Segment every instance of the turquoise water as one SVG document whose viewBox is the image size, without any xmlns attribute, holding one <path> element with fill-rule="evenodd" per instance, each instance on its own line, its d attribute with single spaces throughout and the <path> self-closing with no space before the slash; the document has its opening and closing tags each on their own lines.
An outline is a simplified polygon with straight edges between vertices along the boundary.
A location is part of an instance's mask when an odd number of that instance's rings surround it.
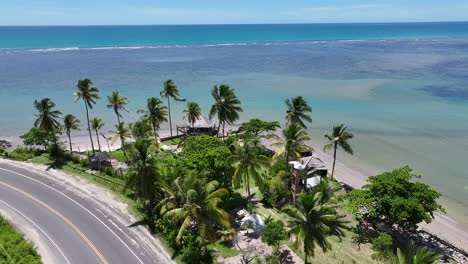
<svg viewBox="0 0 468 264">
<path fill-rule="evenodd" d="M 214 84 L 227 83 L 234 88 L 242 101 L 244 112 L 241 116 L 241 121 L 254 117 L 283 121 L 285 108 L 283 99 L 302 94 L 314 108 L 311 132 L 315 142 L 322 144 L 323 133 L 337 123 L 345 123 L 357 135 L 353 141 L 355 156 L 340 156 L 354 167 L 361 167 L 373 173 L 406 165 L 410 165 L 423 176 L 423 180 L 444 194 L 443 202 L 450 214 L 464 223 L 468 223 L 468 174 L 465 166 L 468 155 L 468 23 L 420 23 L 414 24 L 358 24 L 194 26 L 88 27 L 0 27 L 0 119 L 0 137 L 26 132 L 33 123 L 32 101 L 46 96 L 57 102 L 59 110 L 77 115 L 81 120 L 85 119 L 82 104 L 73 103 L 74 86 L 78 79 L 91 78 L 100 89 L 103 98 L 115 89 L 130 98 L 129 113 L 124 113 L 127 122 L 137 117 L 136 111 L 143 107 L 147 96 L 158 96 L 164 80 L 171 78 L 177 81 L 183 98 L 200 103 L 205 115 L 212 102 L 209 92 Z M 100 100 L 91 115 L 105 118 L 108 130 L 115 121 L 114 113 L 106 109 L 104 100 Z M 182 122 L 181 114 L 184 104 L 176 102 L 173 106 L 175 123 Z"/>
<path fill-rule="evenodd" d="M 291 41 L 350 40 L 389 39 L 450 38 L 461 38 L 468 37 L 468 22 L 453 22 L 449 23 L 392 23 L 350 24 L 289 24 L 267 25 L 207 25 L 173 26 L 88 26 L 62 27 L 58 26 L 52 27 L 0 27 L 0 48 L 61 48 L 84 47 L 120 47 L 166 45 L 208 44 L 221 43 L 241 43 L 264 42 Z"/>
</svg>

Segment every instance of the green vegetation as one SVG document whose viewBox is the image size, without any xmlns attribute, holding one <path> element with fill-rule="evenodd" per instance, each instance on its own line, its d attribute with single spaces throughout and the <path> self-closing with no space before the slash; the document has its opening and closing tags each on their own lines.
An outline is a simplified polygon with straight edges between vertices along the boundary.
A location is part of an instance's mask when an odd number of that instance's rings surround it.
<svg viewBox="0 0 468 264">
<path fill-rule="evenodd" d="M 30 241 L 26 241 L 23 235 L 15 230 L 0 214 L 0 263 L 5 264 L 17 263 L 40 264 L 42 263 L 41 258 L 37 252 L 35 247 Z"/>
<path fill-rule="evenodd" d="M 412 180 L 422 177 L 420 175 L 412 174 L 410 167 L 403 167 L 392 171 L 369 177 L 366 185 L 349 193 L 350 206 L 358 219 L 362 219 L 377 229 L 383 224 L 385 230 L 391 230 L 396 224 L 400 230 L 411 231 L 416 229 L 419 223 L 423 222 L 430 223 L 433 217 L 433 213 L 437 211 L 443 211 L 443 209 L 437 201 L 441 194 L 432 189 L 426 184 L 419 182 L 413 182 Z"/>
<path fill-rule="evenodd" d="M 96 104 L 96 99 L 99 99 L 99 89 L 93 86 L 92 87 L 93 83 L 90 79 L 82 79 L 84 80 L 79 80 L 77 83 L 77 89 L 79 90 L 74 93 L 75 97 L 75 102 L 76 102 L 81 99 L 84 102 L 85 106 L 89 136 L 92 148 L 93 154 L 94 152 L 94 145 L 92 137 L 90 124 L 89 113 L 89 109 L 92 109 L 94 104 Z"/>
<path fill-rule="evenodd" d="M 346 152 L 352 155 L 353 151 L 349 143 L 348 144 L 348 140 L 353 138 L 355 136 L 347 131 L 347 127 L 342 124 L 341 125 L 333 127 L 333 131 L 332 134 L 326 134 L 325 137 L 326 138 L 330 141 L 330 143 L 324 146 L 324 151 L 326 151 L 333 147 L 334 152 L 333 157 L 334 157 L 333 162 L 331 178 L 333 179 L 336 160 L 336 156 L 338 147 L 340 147 Z"/>
<path fill-rule="evenodd" d="M 172 131 L 172 120 L 171 111 L 170 100 L 171 98 L 177 101 L 186 101 L 183 99 L 177 98 L 180 96 L 177 85 L 176 84 L 173 80 L 168 80 L 164 82 L 163 90 L 160 93 L 161 97 L 163 98 L 167 98 L 168 107 L 169 113 L 168 112 L 170 128 L 170 133 L 171 137 L 173 136 Z"/>
<path fill-rule="evenodd" d="M 225 132 L 225 124 L 232 124 L 239 119 L 239 113 L 243 111 L 240 106 L 241 102 L 237 97 L 233 89 L 227 85 L 223 84 L 221 86 L 216 86 L 212 89 L 211 94 L 215 102 L 212 106 L 209 115 L 210 119 L 216 115 L 218 119 L 218 134 L 222 125 L 223 129 L 222 136 L 224 136 Z"/>
<path fill-rule="evenodd" d="M 271 246 L 274 246 L 276 252 L 280 252 L 279 251 L 280 242 L 287 239 L 287 234 L 283 223 L 284 222 L 271 220 L 266 222 L 265 228 L 261 235 L 261 239 L 266 243 Z"/>
<path fill-rule="evenodd" d="M 70 114 L 69 114 L 65 116 L 63 120 L 64 124 L 64 129 L 67 135 L 69 140 L 69 144 L 70 152 L 71 154 L 73 152 L 71 136 L 71 130 L 75 130 L 79 129 L 80 120 L 78 119 L 74 116 Z M 99 149 L 100 151 L 100 146 Z"/>
<path fill-rule="evenodd" d="M 413 232 L 421 221 L 431 222 L 433 212 L 444 209 L 436 202 L 441 195 L 424 184 L 413 181 L 421 176 L 412 174 L 410 168 L 406 167 L 369 178 L 369 184 L 346 195 L 338 183 L 333 180 L 334 166 L 331 180 L 322 180 L 316 187 L 304 188 L 301 175 L 288 163 L 299 160 L 304 151 L 314 150 L 306 143 L 310 140 L 306 124 L 312 123 L 312 109 L 303 97 L 299 96 L 286 100 L 285 125 L 280 136 L 275 134 L 281 122 L 255 119 L 242 123 L 238 130 L 226 135 L 225 126 L 238 121 L 241 103 L 233 89 L 226 85 L 215 86 L 211 92 L 214 101 L 209 113 L 210 118 L 218 117 L 217 131 L 223 137 L 185 135 L 165 142 L 180 147 L 174 152 L 163 150 L 158 142 L 158 131 L 162 123 L 169 121 L 172 134 L 171 99 L 182 101 L 175 81 L 167 80 L 160 95 L 167 100 L 167 107 L 156 97 L 147 98 L 146 108 L 138 111 L 140 118 L 130 124 L 120 121 L 128 99 L 116 91 L 107 97 L 107 107 L 115 112 L 117 120 L 112 141 L 120 140 L 122 149 L 110 152 L 112 158 L 127 163 L 120 168 L 97 166 L 101 171 L 88 173 L 90 165 L 96 169 L 96 161 L 87 158 L 95 152 L 91 134 L 91 127 L 95 132 L 100 152 L 99 132 L 104 122 L 96 117 L 87 123 L 93 152 L 76 155 L 72 152 L 70 131 L 78 127 L 78 121 L 71 115 L 66 115 L 63 128 L 56 121 L 61 114 L 49 98 L 34 102 L 38 112 L 35 126 L 22 137 L 27 148 L 18 148 L 10 152 L 3 147 L 0 153 L 4 157 L 41 163 L 82 177 L 110 190 L 130 205 L 139 220 L 136 224 L 144 225 L 161 238 L 176 260 L 186 263 L 215 263 L 215 254 L 227 258 L 240 254 L 244 262 L 279 263 L 281 244 L 289 245 L 300 258 L 320 263 L 371 263 L 372 259 L 392 263 L 431 263 L 440 257 L 427 249 L 396 244 L 399 232 Z M 249 257 L 244 248 L 240 248 L 236 240 L 239 229 L 250 229 L 247 223 L 238 228 L 237 211 L 242 210 L 257 214 L 267 222 L 260 236 L 263 242 L 275 248 L 275 254 L 261 258 Z M 344 125 L 334 126 L 332 133 L 325 136 L 330 142 L 323 148 L 327 150 L 333 148 L 335 160 L 338 147 L 353 155 L 350 141 L 353 137 Z M 75 97 L 84 101 L 88 122 L 89 113 L 98 98 L 98 91 L 89 79 L 79 80 Z M 192 127 L 202 113 L 199 104 L 189 101 L 183 113 Z M 65 130 L 70 142 L 70 153 L 65 152 L 57 138 Z M 279 147 L 274 154 L 261 144 L 261 140 L 277 138 L 272 145 Z"/>
</svg>

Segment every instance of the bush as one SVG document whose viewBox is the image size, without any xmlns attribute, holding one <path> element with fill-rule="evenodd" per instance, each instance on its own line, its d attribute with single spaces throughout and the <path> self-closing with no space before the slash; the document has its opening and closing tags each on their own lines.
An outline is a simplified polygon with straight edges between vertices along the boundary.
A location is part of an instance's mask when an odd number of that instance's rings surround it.
<svg viewBox="0 0 468 264">
<path fill-rule="evenodd" d="M 223 208 L 228 211 L 238 208 L 246 206 L 247 202 L 247 200 L 241 196 L 242 195 L 237 192 L 235 192 L 231 191 L 229 195 L 224 199 L 223 204 Z"/>
<path fill-rule="evenodd" d="M 25 240 L 23 235 L 17 232 L 5 219 L 0 216 L 0 245 L 2 246 L 2 250 L 0 250 L 0 263 L 19 263 L 38 264 L 42 264 L 41 258 L 38 254 L 34 246 L 31 242 Z"/>
<path fill-rule="evenodd" d="M 281 221 L 275 221 L 269 220 L 271 221 L 267 221 L 265 228 L 261 235 L 261 240 L 271 246 L 275 246 L 275 251 L 278 252 L 279 250 L 280 242 L 283 240 L 287 239 L 287 234 L 284 225 Z"/>
<path fill-rule="evenodd" d="M 289 190 L 285 187 L 288 182 L 287 177 L 279 175 L 270 180 L 264 181 L 263 187 L 262 185 L 260 189 L 263 196 L 263 200 L 266 205 L 272 206 L 276 205 L 277 206 L 281 206 L 283 201 L 285 201 L 289 196 Z"/>
<path fill-rule="evenodd" d="M 192 236 L 189 241 L 187 245 L 183 248 L 181 254 L 181 258 L 184 263 L 199 264 L 210 264 L 214 263 L 214 259 L 212 253 L 212 251 L 202 244 L 197 237 L 193 236 Z"/>
<path fill-rule="evenodd" d="M 83 159 L 79 161 L 81 167 L 86 168 L 86 169 L 89 168 L 89 163 L 88 159 Z"/>
<path fill-rule="evenodd" d="M 380 261 L 389 259 L 390 257 L 393 253 L 393 240 L 391 236 L 385 233 L 381 233 L 376 237 L 372 239 L 371 244 L 371 249 L 376 253 L 372 254 L 372 259 Z"/>
<path fill-rule="evenodd" d="M 63 149 L 59 144 L 55 143 L 56 144 L 51 144 L 48 148 L 48 150 L 49 154 L 52 159 L 65 159 L 69 158 L 65 155 L 65 153 Z"/>
<path fill-rule="evenodd" d="M 105 174 L 112 177 L 116 177 L 116 175 L 114 169 L 111 167 L 104 167 L 103 172 Z"/>
<path fill-rule="evenodd" d="M 5 153 L 5 157 L 15 160 L 22 161 L 26 161 L 34 157 L 34 153 L 29 150 L 29 149 L 22 147 L 18 147 L 13 150 L 13 151 Z"/>
</svg>

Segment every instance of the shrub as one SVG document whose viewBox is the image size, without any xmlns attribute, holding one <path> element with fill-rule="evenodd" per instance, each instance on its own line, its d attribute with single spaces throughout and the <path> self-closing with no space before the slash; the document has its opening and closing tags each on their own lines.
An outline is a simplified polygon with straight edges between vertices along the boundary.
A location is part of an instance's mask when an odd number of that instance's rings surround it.
<svg viewBox="0 0 468 264">
<path fill-rule="evenodd" d="M 192 236 L 189 241 L 187 245 L 183 248 L 181 254 L 181 258 L 184 263 L 199 264 L 210 264 L 214 263 L 214 259 L 212 253 L 212 251 L 202 244 L 197 237 L 193 236 Z"/>
<path fill-rule="evenodd" d="M 264 181 L 263 187 L 262 185 L 260 189 L 263 196 L 263 200 L 265 204 L 271 206 L 275 205 L 280 206 L 282 202 L 286 200 L 289 195 L 289 191 L 285 186 L 288 181 L 286 176 L 279 175 L 270 180 Z"/>
<path fill-rule="evenodd" d="M 113 177 L 117 176 L 116 175 L 114 169 L 111 167 L 104 167 L 103 172 L 107 175 Z"/>
<path fill-rule="evenodd" d="M 0 245 L 3 247 L 0 251 L 0 263 L 19 263 L 38 264 L 42 264 L 41 258 L 38 254 L 34 246 L 31 242 L 25 240 L 23 235 L 17 232 L 5 219 L 0 216 Z"/>
<path fill-rule="evenodd" d="M 22 161 L 26 161 L 34 157 L 33 152 L 32 153 L 29 149 L 21 147 L 18 147 L 13 150 L 14 151 L 8 152 L 6 152 L 5 155 L 8 158 L 15 160 Z"/>
<path fill-rule="evenodd" d="M 371 248 L 376 253 L 372 254 L 372 259 L 380 261 L 389 259 L 390 257 L 393 253 L 393 240 L 391 236 L 385 233 L 381 233 L 376 237 L 371 240 Z"/>
<path fill-rule="evenodd" d="M 275 221 L 269 220 L 271 221 L 267 221 L 265 228 L 261 235 L 261 240 L 271 246 L 275 246 L 275 251 L 278 252 L 279 250 L 280 242 L 283 240 L 287 239 L 287 234 L 284 225 L 281 221 Z"/>
<path fill-rule="evenodd" d="M 228 211 L 238 208 L 246 206 L 247 202 L 247 200 L 241 196 L 242 195 L 237 192 L 235 192 L 231 191 L 229 195 L 224 199 L 223 204 L 223 208 Z"/>
<path fill-rule="evenodd" d="M 85 168 L 89 168 L 89 163 L 88 159 L 82 159 L 81 161 L 80 159 L 80 163 L 79 161 L 81 167 Z"/>
</svg>

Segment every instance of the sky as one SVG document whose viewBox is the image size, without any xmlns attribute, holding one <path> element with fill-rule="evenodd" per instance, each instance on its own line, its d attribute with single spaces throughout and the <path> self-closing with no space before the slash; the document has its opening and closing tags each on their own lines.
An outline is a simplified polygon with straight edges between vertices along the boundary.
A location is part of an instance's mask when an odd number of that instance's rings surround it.
<svg viewBox="0 0 468 264">
<path fill-rule="evenodd" d="M 417 22 L 440 21 L 468 21 L 468 0 L 327 0 L 323 1 L 309 0 L 168 0 L 163 1 L 157 0 L 3 0 L 0 9 L 0 25 L 120 25 L 165 24 L 238 24 L 261 23 L 342 23 L 373 22 Z"/>
</svg>

